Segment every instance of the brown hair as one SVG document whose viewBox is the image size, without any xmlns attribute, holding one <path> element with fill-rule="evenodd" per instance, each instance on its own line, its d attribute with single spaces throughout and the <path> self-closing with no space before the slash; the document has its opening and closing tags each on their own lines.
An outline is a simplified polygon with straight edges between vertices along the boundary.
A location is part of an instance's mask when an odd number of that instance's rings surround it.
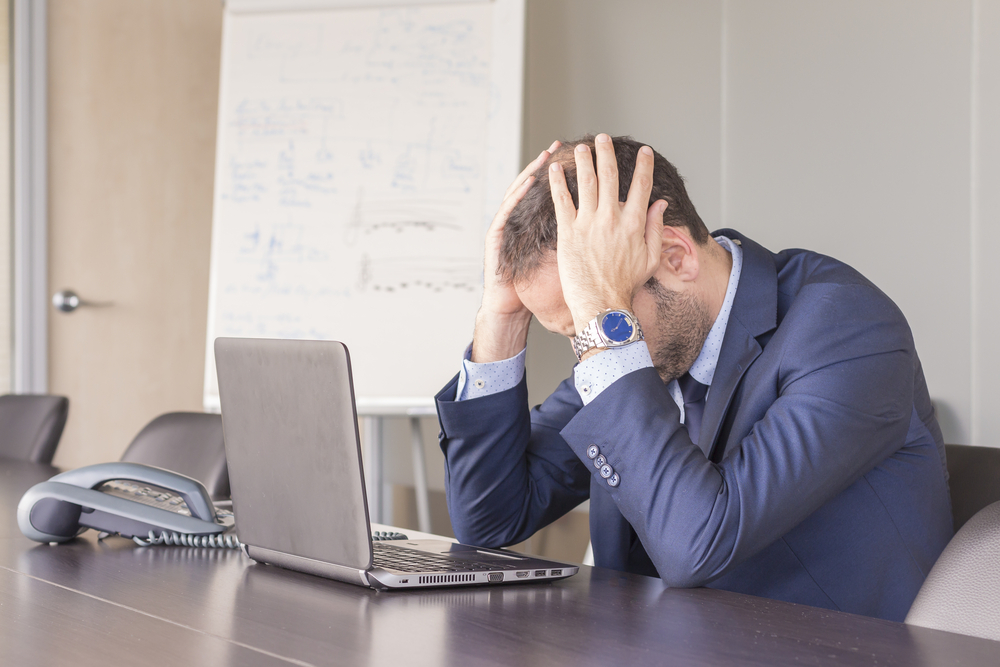
<svg viewBox="0 0 1000 667">
<path fill-rule="evenodd" d="M 499 273 L 504 281 L 519 282 L 529 277 L 549 252 L 556 249 L 557 224 L 548 176 L 548 167 L 554 160 L 563 166 L 567 184 L 575 206 L 579 206 L 574 149 L 579 143 L 588 145 L 596 162 L 593 135 L 587 135 L 577 140 L 564 142 L 534 175 L 536 179 L 524 197 L 512 211 L 504 228 L 499 256 Z M 663 198 L 669 203 L 664 216 L 664 224 L 676 227 L 685 227 L 699 245 L 708 241 L 709 233 L 686 192 L 683 181 L 676 168 L 660 154 L 654 151 L 653 184 L 648 204 Z M 619 201 L 626 201 L 639 150 L 644 145 L 627 136 L 612 137 L 619 173 Z"/>
</svg>

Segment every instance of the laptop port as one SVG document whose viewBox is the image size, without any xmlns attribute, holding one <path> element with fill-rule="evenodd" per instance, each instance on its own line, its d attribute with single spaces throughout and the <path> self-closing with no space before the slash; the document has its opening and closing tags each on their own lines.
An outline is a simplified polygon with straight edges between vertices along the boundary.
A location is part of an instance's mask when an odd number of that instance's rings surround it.
<svg viewBox="0 0 1000 667">
<path fill-rule="evenodd" d="M 519 578 L 524 578 L 528 577 L 530 573 L 527 571 L 520 571 L 516 572 L 516 577 Z"/>
<path fill-rule="evenodd" d="M 493 572 L 487 574 L 488 582 L 491 583 L 502 582 L 504 578 L 503 572 Z"/>
<path fill-rule="evenodd" d="M 562 569 L 553 569 L 555 570 L 551 570 L 551 575 L 554 576 L 560 576 L 564 573 Z"/>
<path fill-rule="evenodd" d="M 544 570 L 536 570 L 534 574 L 535 577 L 540 577 L 545 576 L 546 571 Z"/>
</svg>

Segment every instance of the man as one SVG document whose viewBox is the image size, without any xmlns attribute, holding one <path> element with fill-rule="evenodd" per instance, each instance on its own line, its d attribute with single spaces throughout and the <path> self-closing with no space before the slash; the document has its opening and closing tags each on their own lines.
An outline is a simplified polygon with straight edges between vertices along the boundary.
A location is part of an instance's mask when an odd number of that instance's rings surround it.
<svg viewBox="0 0 1000 667">
<path fill-rule="evenodd" d="M 464 542 L 495 546 L 520 542 L 589 497 L 595 565 L 660 577 L 671 586 L 706 586 L 902 621 L 926 574 L 952 535 L 943 443 L 906 319 L 890 299 L 848 265 L 812 252 L 792 249 L 773 254 L 733 229 L 709 235 L 672 164 L 632 139 L 600 135 L 545 150 L 513 183 L 487 235 L 484 297 L 463 371 L 437 396 L 450 512 L 456 535 Z M 544 327 L 572 338 L 580 362 L 552 396 L 528 414 L 523 367 L 527 329 L 532 313 Z"/>
</svg>

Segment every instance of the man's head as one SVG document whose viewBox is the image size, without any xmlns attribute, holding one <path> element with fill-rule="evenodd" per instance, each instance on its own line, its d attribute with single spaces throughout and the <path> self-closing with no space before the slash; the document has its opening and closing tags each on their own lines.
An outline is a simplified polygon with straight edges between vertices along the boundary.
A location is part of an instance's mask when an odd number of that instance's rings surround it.
<svg viewBox="0 0 1000 667">
<path fill-rule="evenodd" d="M 697 357 L 721 306 L 728 279 L 730 260 L 728 253 L 715 243 L 691 202 L 678 172 L 665 158 L 654 152 L 653 184 L 649 204 L 661 199 L 669 203 L 664 215 L 663 244 L 660 267 L 633 299 L 633 309 L 643 329 L 654 364 L 664 381 L 678 377 L 688 370 Z M 579 205 L 574 149 L 581 143 L 587 144 L 595 155 L 593 136 L 564 143 L 535 174 L 536 181 L 511 213 L 502 234 L 499 263 L 501 277 L 513 284 L 522 302 L 547 329 L 570 337 L 575 333 L 573 319 L 563 298 L 556 260 L 557 224 L 548 179 L 548 165 L 555 161 L 561 164 L 575 205 Z M 618 165 L 620 202 L 626 201 L 641 144 L 628 137 L 614 137 L 613 144 Z"/>
<path fill-rule="evenodd" d="M 499 260 L 502 279 L 516 283 L 526 281 L 556 247 L 556 217 L 548 179 L 548 166 L 553 162 L 559 162 L 563 168 L 567 184 L 575 205 L 579 206 L 574 149 L 579 143 L 588 145 L 596 162 L 594 136 L 588 135 L 577 140 L 564 142 L 535 174 L 535 182 L 511 213 L 504 228 Z M 667 201 L 668 207 L 664 215 L 664 225 L 685 228 L 693 240 L 700 244 L 708 242 L 709 233 L 687 194 L 683 181 L 676 168 L 661 155 L 654 151 L 653 183 L 649 204 L 661 199 Z M 612 138 L 619 174 L 619 201 L 626 202 L 639 149 L 644 145 L 627 136 Z"/>
</svg>

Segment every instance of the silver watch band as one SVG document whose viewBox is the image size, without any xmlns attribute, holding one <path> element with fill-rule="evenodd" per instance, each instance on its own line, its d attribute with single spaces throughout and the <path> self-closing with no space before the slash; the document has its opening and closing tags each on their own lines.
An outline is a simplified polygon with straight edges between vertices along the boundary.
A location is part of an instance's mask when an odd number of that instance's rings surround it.
<svg viewBox="0 0 1000 667">
<path fill-rule="evenodd" d="M 582 356 L 591 349 L 597 346 L 600 341 L 597 335 L 597 327 L 599 324 L 599 316 L 590 321 L 581 332 L 576 335 L 573 340 L 574 351 L 577 357 L 578 361 L 582 361 Z"/>
</svg>

